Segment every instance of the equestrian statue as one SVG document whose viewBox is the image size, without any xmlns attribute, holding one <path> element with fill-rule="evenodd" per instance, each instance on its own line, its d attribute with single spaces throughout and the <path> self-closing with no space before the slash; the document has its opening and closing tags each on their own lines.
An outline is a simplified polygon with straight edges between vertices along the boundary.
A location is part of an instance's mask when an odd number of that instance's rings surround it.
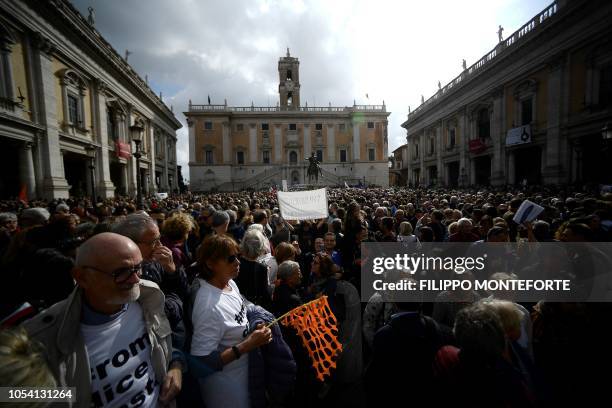
<svg viewBox="0 0 612 408">
<path fill-rule="evenodd" d="M 315 185 L 318 181 L 319 173 L 322 177 L 322 170 L 319 162 L 314 152 L 313 152 L 310 157 L 304 159 L 309 162 L 309 163 L 307 171 L 308 178 L 309 184 L 314 176 L 315 181 Z"/>
</svg>

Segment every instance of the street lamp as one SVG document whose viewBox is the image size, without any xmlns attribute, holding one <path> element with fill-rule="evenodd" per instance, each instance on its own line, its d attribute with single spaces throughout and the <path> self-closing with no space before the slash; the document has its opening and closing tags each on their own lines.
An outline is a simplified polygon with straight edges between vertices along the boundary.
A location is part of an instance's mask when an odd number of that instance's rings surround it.
<svg viewBox="0 0 612 408">
<path fill-rule="evenodd" d="M 131 137 L 134 142 L 135 146 L 135 151 L 133 155 L 136 159 L 136 164 L 137 172 L 136 170 L 137 192 L 137 209 L 141 210 L 144 209 L 144 204 L 142 195 L 142 191 L 140 169 L 140 159 L 142 156 L 141 152 L 142 134 L 144 127 L 137 123 L 129 127 L 130 131 Z"/>
<path fill-rule="evenodd" d="M 608 140 L 612 139 L 612 129 L 608 123 L 607 122 L 601 130 L 602 136 L 602 137 L 604 140 Z"/>
<path fill-rule="evenodd" d="M 95 167 L 96 151 L 96 147 L 92 144 L 88 144 L 85 149 L 87 156 L 90 160 L 89 169 L 90 169 L 91 187 L 91 203 L 92 207 L 95 207 L 96 201 L 95 186 L 94 173 Z"/>
</svg>

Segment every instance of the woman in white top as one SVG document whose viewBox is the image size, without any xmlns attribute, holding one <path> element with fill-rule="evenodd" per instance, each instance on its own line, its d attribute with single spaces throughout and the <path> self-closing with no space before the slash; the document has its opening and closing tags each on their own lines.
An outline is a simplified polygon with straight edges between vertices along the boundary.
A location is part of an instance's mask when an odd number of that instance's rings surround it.
<svg viewBox="0 0 612 408">
<path fill-rule="evenodd" d="M 413 234 L 413 229 L 411 223 L 407 221 L 405 221 L 401 223 L 399 228 L 399 232 L 397 236 L 397 241 L 400 242 L 405 242 L 409 243 L 418 242 L 418 241 L 417 237 Z"/>
<path fill-rule="evenodd" d="M 198 263 L 202 268 L 199 281 L 200 287 L 196 296 L 192 312 L 193 334 L 190 352 L 218 371 L 200 380 L 200 385 L 204 402 L 207 408 L 226 407 L 249 407 L 248 376 L 248 353 L 254 349 L 270 342 L 272 338 L 270 329 L 261 325 L 249 335 L 245 303 L 233 279 L 238 275 L 240 266 L 238 245 L 230 236 L 214 234 L 206 238 L 200 247 L 197 255 Z"/>
</svg>

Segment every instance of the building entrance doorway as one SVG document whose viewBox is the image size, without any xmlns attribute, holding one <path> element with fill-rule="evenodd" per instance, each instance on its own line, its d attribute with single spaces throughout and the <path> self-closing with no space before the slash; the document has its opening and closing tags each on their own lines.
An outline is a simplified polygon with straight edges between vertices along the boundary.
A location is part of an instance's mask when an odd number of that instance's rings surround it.
<svg viewBox="0 0 612 408">
<path fill-rule="evenodd" d="M 490 185 L 491 167 L 491 156 L 481 156 L 473 159 L 474 160 L 475 178 L 475 185 Z"/>
</svg>

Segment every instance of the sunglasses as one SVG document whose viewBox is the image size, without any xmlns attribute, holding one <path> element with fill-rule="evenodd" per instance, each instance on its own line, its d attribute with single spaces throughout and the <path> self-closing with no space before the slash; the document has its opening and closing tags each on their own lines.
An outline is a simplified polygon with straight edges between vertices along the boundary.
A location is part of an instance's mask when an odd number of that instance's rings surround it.
<svg viewBox="0 0 612 408">
<path fill-rule="evenodd" d="M 142 262 L 138 264 L 130 267 L 119 268 L 109 273 L 105 271 L 95 267 L 91 266 L 84 266 L 83 268 L 93 269 L 113 278 L 115 283 L 120 284 L 127 282 L 134 273 L 140 278 L 143 274 L 142 269 Z"/>
<path fill-rule="evenodd" d="M 238 258 L 238 255 L 234 254 L 233 255 L 229 255 L 226 259 L 227 263 L 230 264 L 234 263 Z"/>
</svg>

